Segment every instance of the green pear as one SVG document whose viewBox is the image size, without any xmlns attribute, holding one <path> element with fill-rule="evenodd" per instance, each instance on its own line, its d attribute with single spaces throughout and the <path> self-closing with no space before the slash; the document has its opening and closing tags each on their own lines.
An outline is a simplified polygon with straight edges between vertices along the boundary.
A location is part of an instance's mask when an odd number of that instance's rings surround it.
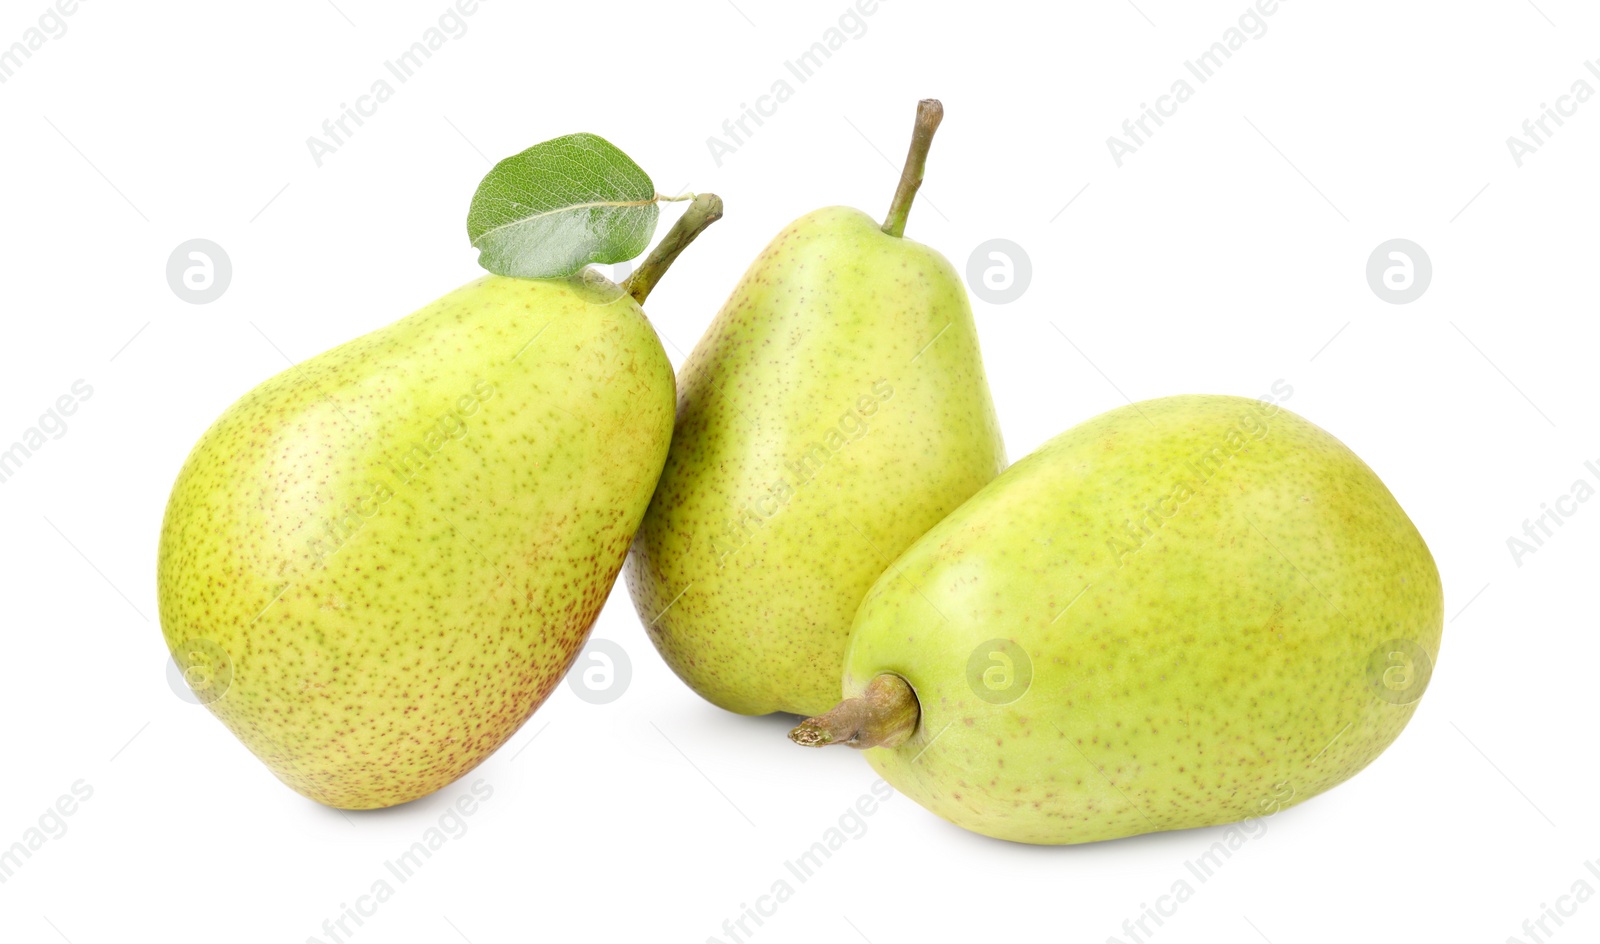
<svg viewBox="0 0 1600 944">
<path fill-rule="evenodd" d="M 810 213 L 784 228 L 752 264 L 680 371 L 677 424 L 666 466 L 628 562 L 627 582 L 647 633 L 674 671 L 697 693 L 727 710 L 746 714 L 819 712 L 838 699 L 839 675 L 853 614 L 871 584 L 898 553 L 1000 472 L 1005 458 L 969 303 L 959 275 L 940 254 L 901 235 L 939 113 L 937 101 L 920 106 L 917 132 L 889 221 L 881 226 L 859 210 L 835 206 Z"/>
<path fill-rule="evenodd" d="M 673 422 L 674 382 L 670 364 L 640 305 L 649 284 L 628 291 L 585 269 L 579 276 L 542 281 L 486 276 L 381 329 L 298 364 L 261 384 L 229 408 L 200 439 L 177 476 L 162 526 L 158 572 L 160 620 L 169 649 L 201 701 L 288 786 L 321 803 L 350 810 L 388 807 L 429 794 L 464 775 L 505 742 L 549 695 L 582 647 L 617 575 L 665 461 Z"/>
<path fill-rule="evenodd" d="M 1224 396 L 1178 396 L 1118 408 L 1069 430 L 1017 463 L 910 547 L 875 584 L 857 615 L 844 671 L 845 702 L 790 734 L 801 745 L 852 744 L 895 787 L 944 819 L 985 835 L 1029 843 L 1066 844 L 1239 821 L 1271 814 L 1332 788 L 1370 764 L 1401 732 L 1426 687 L 1441 640 L 1443 604 L 1439 575 L 1423 539 L 1376 474 L 1334 436 L 1272 403 Z"/>
</svg>

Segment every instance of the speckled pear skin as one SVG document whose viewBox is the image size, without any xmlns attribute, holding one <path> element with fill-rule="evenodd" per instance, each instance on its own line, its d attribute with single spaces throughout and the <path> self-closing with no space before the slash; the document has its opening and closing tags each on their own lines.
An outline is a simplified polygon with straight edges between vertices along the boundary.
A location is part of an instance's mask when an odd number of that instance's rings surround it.
<svg viewBox="0 0 1600 944">
<path fill-rule="evenodd" d="M 1177 396 L 1116 409 L 1069 430 L 1018 463 L 915 543 L 873 587 L 857 617 L 844 675 L 847 694 L 858 695 L 878 672 L 897 673 L 910 683 L 921 706 L 920 725 L 903 745 L 865 751 L 872 766 L 897 789 L 952 823 L 983 834 L 1026 843 L 1067 844 L 1233 822 L 1272 814 L 1340 784 L 1372 762 L 1407 725 L 1426 681 L 1402 666 L 1375 680 L 1370 657 L 1392 666 L 1390 640 L 1406 640 L 1436 660 L 1442 631 L 1443 593 L 1433 558 L 1413 525 L 1374 472 L 1333 436 L 1283 408 L 1230 396 Z M 993 659 L 995 639 L 1013 641 L 1027 659 Z"/>
<path fill-rule="evenodd" d="M 546 698 L 575 658 L 610 591 L 667 455 L 675 406 L 670 363 L 639 306 L 614 284 L 588 272 L 568 280 L 522 280 L 490 276 L 468 284 L 400 321 L 301 363 L 258 386 L 229 408 L 201 438 L 179 473 L 162 526 L 158 577 L 161 624 L 171 652 L 219 652 L 207 676 L 232 670 L 231 684 L 209 707 L 286 785 L 319 802 L 348 810 L 387 807 L 430 794 L 467 773 L 507 740 Z"/>
<path fill-rule="evenodd" d="M 725 709 L 743 714 L 816 713 L 838 701 L 840 672 L 853 614 L 873 580 L 911 542 L 999 473 L 1005 459 L 964 285 L 947 260 L 926 246 L 882 233 L 878 223 L 858 210 L 834 206 L 810 213 L 787 226 L 753 262 L 681 370 L 676 432 L 662 478 L 631 553 L 626 578 L 642 623 L 669 665 L 696 692 Z"/>
</svg>

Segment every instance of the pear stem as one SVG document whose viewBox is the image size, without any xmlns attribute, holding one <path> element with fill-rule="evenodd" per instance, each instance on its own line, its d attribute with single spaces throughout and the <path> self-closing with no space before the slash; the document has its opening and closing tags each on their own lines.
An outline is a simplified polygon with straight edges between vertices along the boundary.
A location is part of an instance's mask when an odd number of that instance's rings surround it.
<svg viewBox="0 0 1600 944">
<path fill-rule="evenodd" d="M 887 217 L 882 227 L 883 232 L 894 237 L 903 237 L 911 206 L 922 181 L 927 158 L 933 137 L 943 117 L 942 103 L 934 98 L 919 101 L 912 140 L 900 180 Z"/>
<path fill-rule="evenodd" d="M 708 227 L 723 216 L 723 203 L 717 195 L 708 193 L 697 195 L 671 229 L 652 250 L 638 269 L 623 282 L 622 287 L 638 303 L 642 305 L 658 281 L 667 271 L 680 253 Z"/>
<path fill-rule="evenodd" d="M 898 675 L 885 673 L 875 676 L 862 696 L 846 699 L 825 714 L 805 720 L 788 734 L 789 738 L 800 746 L 815 747 L 843 744 L 859 749 L 899 746 L 915 732 L 920 716 L 920 706 L 910 685 Z"/>
</svg>

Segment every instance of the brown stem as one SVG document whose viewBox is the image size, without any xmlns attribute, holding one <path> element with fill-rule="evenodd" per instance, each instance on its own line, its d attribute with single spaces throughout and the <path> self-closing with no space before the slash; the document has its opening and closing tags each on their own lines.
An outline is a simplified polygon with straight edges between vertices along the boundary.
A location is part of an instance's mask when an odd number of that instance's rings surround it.
<svg viewBox="0 0 1600 944">
<path fill-rule="evenodd" d="M 677 256 L 709 226 L 723 216 L 722 200 L 714 194 L 700 194 L 694 198 L 687 210 L 649 254 L 640 267 L 625 280 L 622 286 L 639 304 L 643 304 L 657 282 L 673 263 Z"/>
<path fill-rule="evenodd" d="M 804 721 L 789 733 L 790 739 L 801 746 L 820 747 L 838 743 L 861 749 L 899 746 L 914 732 L 919 721 L 920 707 L 911 686 L 898 675 L 885 673 L 875 676 L 862 696 L 846 699 L 825 714 Z"/>
<path fill-rule="evenodd" d="M 919 101 L 913 137 L 900 180 L 887 217 L 882 227 L 883 232 L 895 237 L 903 236 L 912 203 L 923 179 L 926 162 L 932 139 L 943 117 L 942 103 L 934 98 Z"/>
</svg>

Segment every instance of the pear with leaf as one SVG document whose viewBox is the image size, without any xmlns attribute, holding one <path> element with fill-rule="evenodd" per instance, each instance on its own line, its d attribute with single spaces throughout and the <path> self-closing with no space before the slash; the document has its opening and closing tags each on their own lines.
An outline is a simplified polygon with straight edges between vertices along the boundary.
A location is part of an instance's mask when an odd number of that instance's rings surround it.
<svg viewBox="0 0 1600 944">
<path fill-rule="evenodd" d="M 620 287 L 584 266 L 632 259 L 649 244 L 661 199 L 646 174 L 615 147 L 594 135 L 572 135 L 536 146 L 497 165 L 478 188 L 468 231 L 490 273 L 396 322 L 292 367 L 242 396 L 205 432 L 178 474 L 162 525 L 157 576 L 161 623 L 170 652 L 198 697 L 287 785 L 322 804 L 349 809 L 387 807 L 430 794 L 474 768 L 513 734 L 552 691 L 583 645 L 617 575 L 665 461 L 673 423 L 675 382 L 669 362 L 640 305 L 677 253 L 722 212 L 717 197 L 699 196 L 638 272 Z"/>
</svg>

